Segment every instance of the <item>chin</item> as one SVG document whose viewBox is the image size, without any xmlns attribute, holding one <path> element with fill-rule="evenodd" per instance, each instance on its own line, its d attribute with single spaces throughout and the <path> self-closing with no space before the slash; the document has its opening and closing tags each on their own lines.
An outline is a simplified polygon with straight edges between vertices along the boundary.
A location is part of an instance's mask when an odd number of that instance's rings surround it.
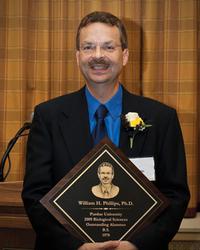
<svg viewBox="0 0 200 250">
<path fill-rule="evenodd" d="M 110 81 L 111 77 L 105 76 L 107 77 L 103 76 L 101 76 L 97 77 L 99 76 L 95 76 L 90 78 L 89 77 L 89 81 L 93 82 L 94 83 L 98 83 L 96 84 L 100 83 L 98 84 L 102 83 L 102 84 Z"/>
<path fill-rule="evenodd" d="M 109 82 L 106 78 L 106 80 L 102 80 L 98 79 L 97 81 L 97 79 L 93 80 L 95 79 L 92 80 L 91 78 L 90 82 L 92 82 L 94 84 L 100 85 L 101 84 L 105 84 Z"/>
</svg>

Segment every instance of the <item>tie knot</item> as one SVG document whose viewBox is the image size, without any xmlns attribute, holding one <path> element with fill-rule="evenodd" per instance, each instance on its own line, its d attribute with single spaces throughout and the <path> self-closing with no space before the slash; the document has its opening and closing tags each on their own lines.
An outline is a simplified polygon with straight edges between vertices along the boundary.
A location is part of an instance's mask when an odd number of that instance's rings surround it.
<svg viewBox="0 0 200 250">
<path fill-rule="evenodd" d="M 106 116 L 108 111 L 105 105 L 101 104 L 98 108 L 95 113 L 96 118 L 99 119 L 104 119 Z"/>
</svg>

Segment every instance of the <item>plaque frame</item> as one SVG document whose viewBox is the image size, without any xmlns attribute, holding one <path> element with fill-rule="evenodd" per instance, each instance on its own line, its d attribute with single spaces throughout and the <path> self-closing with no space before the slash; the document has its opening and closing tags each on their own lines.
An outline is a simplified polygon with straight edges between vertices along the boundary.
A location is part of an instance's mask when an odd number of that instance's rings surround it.
<svg viewBox="0 0 200 250">
<path fill-rule="evenodd" d="M 43 206 L 74 236 L 86 242 L 98 242 L 110 240 L 127 240 L 132 236 L 140 231 L 155 219 L 169 204 L 169 200 L 159 191 L 155 185 L 144 176 L 141 172 L 108 138 L 105 138 L 97 145 L 56 184 L 40 201 Z M 94 173 L 97 173 L 97 167 L 100 163 L 105 162 L 105 159 L 109 159 L 115 166 L 115 170 L 118 174 L 119 190 L 124 188 L 121 195 L 122 198 L 115 198 L 118 196 L 111 198 L 98 198 L 87 189 L 88 185 L 94 186 Z M 132 200 L 133 195 L 128 192 L 133 189 L 133 194 L 139 194 L 143 196 L 136 198 L 137 202 Z M 117 220 L 122 221 L 122 224 L 118 223 L 110 222 L 110 220 Z M 123 231 L 116 225 L 122 225 Z M 124 185 L 127 185 L 128 190 L 126 191 Z M 82 196 L 87 196 L 88 191 L 88 197 L 82 199 Z M 76 196 L 80 194 L 81 200 Z M 85 212 L 87 217 L 82 216 Z M 99 220 L 102 223 L 94 222 Z M 137 218 L 131 218 L 135 216 Z"/>
</svg>

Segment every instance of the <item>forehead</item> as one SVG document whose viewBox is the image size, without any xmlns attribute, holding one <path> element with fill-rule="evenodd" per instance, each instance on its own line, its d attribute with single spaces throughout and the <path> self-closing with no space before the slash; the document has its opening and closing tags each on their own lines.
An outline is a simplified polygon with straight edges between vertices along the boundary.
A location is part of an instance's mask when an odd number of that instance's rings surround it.
<svg viewBox="0 0 200 250">
<path fill-rule="evenodd" d="M 104 166 L 100 167 L 100 172 L 112 172 L 112 168 L 108 166 Z"/>
<path fill-rule="evenodd" d="M 116 42 L 120 42 L 120 33 L 117 27 L 115 26 L 111 26 L 107 24 L 96 22 L 98 23 L 92 23 L 81 29 L 80 34 L 80 43 L 87 42 L 94 42 L 99 43 L 111 41 Z"/>
</svg>

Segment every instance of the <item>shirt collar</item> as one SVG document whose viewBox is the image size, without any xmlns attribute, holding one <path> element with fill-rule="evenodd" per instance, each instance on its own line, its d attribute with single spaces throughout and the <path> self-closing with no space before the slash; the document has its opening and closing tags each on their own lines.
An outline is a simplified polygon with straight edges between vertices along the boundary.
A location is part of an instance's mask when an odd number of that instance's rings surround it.
<svg viewBox="0 0 200 250">
<path fill-rule="evenodd" d="M 111 186 L 105 187 L 101 184 L 100 183 L 100 187 L 103 194 L 106 194 L 110 195 L 113 185 L 114 184 L 109 185 Z"/>
<path fill-rule="evenodd" d="M 110 115 L 114 118 L 116 118 L 120 116 L 121 115 L 122 107 L 122 88 L 120 84 L 118 90 L 116 93 L 109 101 L 104 104 L 108 110 Z M 89 117 L 94 117 L 94 115 L 97 109 L 101 103 L 91 94 L 86 85 L 85 91 L 87 102 L 88 103 Z"/>
<path fill-rule="evenodd" d="M 110 114 L 113 118 L 116 118 L 120 116 L 121 115 L 122 107 L 122 88 L 120 84 L 118 90 L 116 93 L 106 104 L 105 102 L 105 105 L 107 108 Z"/>
<path fill-rule="evenodd" d="M 92 95 L 89 91 L 86 85 L 85 90 L 85 91 L 88 107 L 89 116 L 90 120 L 93 118 L 96 111 L 100 104 L 100 102 L 93 96 Z"/>
</svg>

